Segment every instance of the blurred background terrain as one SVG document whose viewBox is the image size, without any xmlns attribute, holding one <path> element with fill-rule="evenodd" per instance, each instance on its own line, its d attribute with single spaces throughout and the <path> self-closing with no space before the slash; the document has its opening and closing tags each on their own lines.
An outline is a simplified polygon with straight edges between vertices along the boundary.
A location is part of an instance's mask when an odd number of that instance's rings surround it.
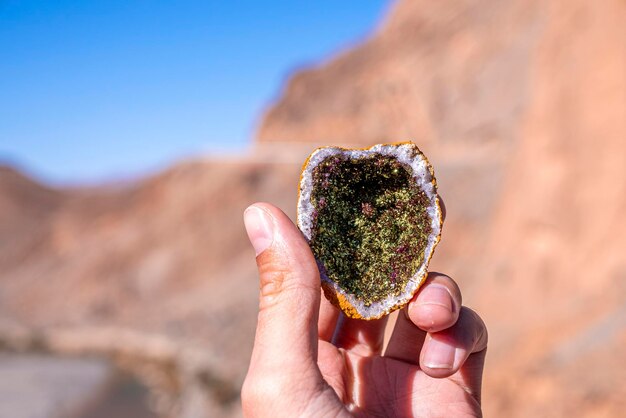
<svg viewBox="0 0 626 418">
<path fill-rule="evenodd" d="M 257 293 L 255 263 L 240 220 L 245 207 L 256 200 L 270 201 L 294 216 L 300 164 L 316 146 L 333 144 L 358 146 L 412 139 L 432 161 L 447 212 L 442 239 L 430 268 L 455 277 L 463 291 L 464 303 L 481 313 L 490 331 L 490 343 L 484 385 L 484 415 L 519 417 L 618 417 L 626 410 L 626 184 L 626 2 L 619 0 L 580 1 L 488 0 L 440 1 L 400 0 L 390 3 L 382 19 L 364 40 L 322 61 L 295 71 L 263 114 L 246 151 L 180 157 L 167 168 L 153 168 L 150 174 L 120 180 L 67 185 L 39 181 L 10 164 L 0 170 L 0 374 L 11 377 L 0 384 L 0 416 L 170 416 L 175 417 L 240 416 L 239 388 L 246 371 L 256 321 Z M 28 394 L 43 399 L 35 406 Z"/>
</svg>

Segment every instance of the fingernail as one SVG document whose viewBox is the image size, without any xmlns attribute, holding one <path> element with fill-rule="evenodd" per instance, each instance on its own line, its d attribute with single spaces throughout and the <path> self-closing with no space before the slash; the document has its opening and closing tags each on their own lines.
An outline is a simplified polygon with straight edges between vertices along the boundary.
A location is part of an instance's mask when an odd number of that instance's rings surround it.
<svg viewBox="0 0 626 418">
<path fill-rule="evenodd" d="M 271 216 L 265 211 L 255 206 L 249 206 L 244 213 L 244 223 L 250 241 L 255 251 L 257 256 L 268 248 L 272 244 L 273 240 L 274 225 Z"/>
<path fill-rule="evenodd" d="M 423 366 L 432 369 L 452 369 L 455 358 L 455 347 L 452 346 L 443 341 L 432 338 L 429 334 L 429 339 L 423 359 Z"/>
<path fill-rule="evenodd" d="M 440 306 L 452 313 L 453 309 L 453 305 L 452 298 L 449 292 L 445 286 L 436 283 L 432 283 L 425 287 L 422 291 L 418 297 L 416 306 L 420 306 L 435 305 Z"/>
</svg>

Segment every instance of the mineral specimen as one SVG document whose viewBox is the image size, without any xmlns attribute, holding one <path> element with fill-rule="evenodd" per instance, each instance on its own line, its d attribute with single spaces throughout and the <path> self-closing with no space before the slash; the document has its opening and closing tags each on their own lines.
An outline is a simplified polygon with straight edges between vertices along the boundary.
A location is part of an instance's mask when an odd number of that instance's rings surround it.
<svg viewBox="0 0 626 418">
<path fill-rule="evenodd" d="M 314 151 L 304 164 L 300 185 L 297 221 L 317 260 L 325 296 L 352 318 L 375 319 L 403 306 L 410 300 L 426 277 L 428 263 L 440 238 L 442 219 L 432 167 L 416 145 L 408 143 L 377 145 L 365 150 L 353 150 L 334 147 L 322 147 Z"/>
</svg>

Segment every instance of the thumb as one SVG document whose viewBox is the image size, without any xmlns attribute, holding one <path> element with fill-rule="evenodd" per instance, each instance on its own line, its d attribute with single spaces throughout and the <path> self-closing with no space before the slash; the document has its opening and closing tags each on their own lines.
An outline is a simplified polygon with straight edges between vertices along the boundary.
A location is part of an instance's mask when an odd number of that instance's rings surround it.
<svg viewBox="0 0 626 418">
<path fill-rule="evenodd" d="M 308 245 L 301 233 L 286 215 L 279 209 L 267 203 L 256 203 L 244 211 L 244 222 L 250 240 L 256 252 L 256 257 L 260 279 L 260 296 L 258 322 L 250 369 L 260 373 L 274 371 L 291 372 L 298 373 L 311 370 L 311 366 L 316 366 L 317 358 L 317 324 L 320 300 L 320 280 L 317 265 Z"/>
</svg>

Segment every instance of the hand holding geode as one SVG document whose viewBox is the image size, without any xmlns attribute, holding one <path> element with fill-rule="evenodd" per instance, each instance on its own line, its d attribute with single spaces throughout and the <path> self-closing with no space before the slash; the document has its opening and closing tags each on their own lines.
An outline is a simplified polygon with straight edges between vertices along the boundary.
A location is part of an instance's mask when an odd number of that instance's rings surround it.
<svg viewBox="0 0 626 418">
<path fill-rule="evenodd" d="M 322 285 L 326 297 L 349 317 L 365 319 L 379 318 L 407 304 L 426 278 L 428 264 L 440 237 L 442 222 L 442 213 L 439 205 L 433 169 L 416 145 L 409 143 L 376 145 L 366 150 L 353 150 L 334 147 L 322 147 L 314 151 L 305 162 L 301 176 L 297 220 L 298 226 L 308 241 L 319 267 Z"/>
</svg>

